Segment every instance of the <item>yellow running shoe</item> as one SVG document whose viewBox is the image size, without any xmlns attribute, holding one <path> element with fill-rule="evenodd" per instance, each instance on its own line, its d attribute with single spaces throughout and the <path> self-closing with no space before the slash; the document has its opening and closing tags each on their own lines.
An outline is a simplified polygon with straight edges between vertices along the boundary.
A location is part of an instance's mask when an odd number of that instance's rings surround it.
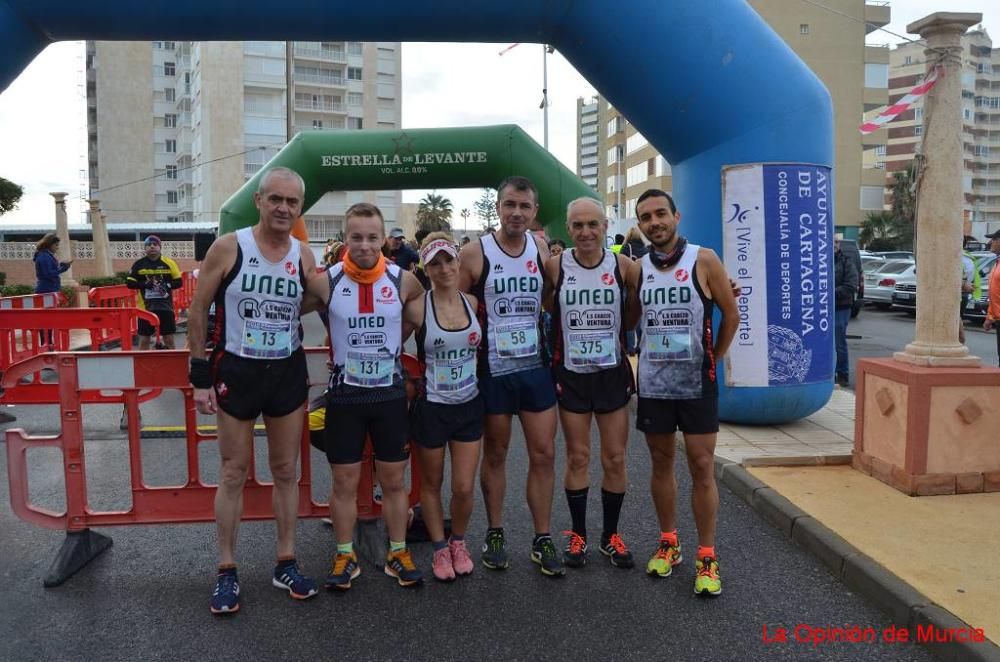
<svg viewBox="0 0 1000 662">
<path fill-rule="evenodd" d="M 706 556 L 705 558 L 696 560 L 696 573 L 694 587 L 694 594 L 699 595 L 704 594 L 714 596 L 720 595 L 722 591 L 721 582 L 721 578 L 719 572 L 719 564 L 717 558 L 710 557 Z"/>
<path fill-rule="evenodd" d="M 646 570 L 648 575 L 664 578 L 671 575 L 673 567 L 681 563 L 683 558 L 681 552 L 681 547 L 679 543 L 675 545 L 666 540 L 661 538 L 658 547 L 656 551 L 647 563 Z"/>
</svg>

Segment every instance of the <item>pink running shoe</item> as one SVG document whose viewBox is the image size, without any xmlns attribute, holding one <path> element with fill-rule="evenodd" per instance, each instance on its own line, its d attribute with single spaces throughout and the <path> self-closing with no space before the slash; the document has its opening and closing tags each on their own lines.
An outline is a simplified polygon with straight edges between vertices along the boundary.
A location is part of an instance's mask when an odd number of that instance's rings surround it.
<svg viewBox="0 0 1000 662">
<path fill-rule="evenodd" d="M 432 566 L 434 577 L 439 581 L 446 582 L 453 581 L 456 577 L 453 565 L 451 552 L 449 546 L 434 552 L 433 557 Z"/>
<path fill-rule="evenodd" d="M 464 540 L 449 540 L 449 549 L 451 553 L 452 562 L 455 574 L 459 576 L 466 576 L 472 574 L 474 567 L 474 563 L 468 551 Z"/>
</svg>

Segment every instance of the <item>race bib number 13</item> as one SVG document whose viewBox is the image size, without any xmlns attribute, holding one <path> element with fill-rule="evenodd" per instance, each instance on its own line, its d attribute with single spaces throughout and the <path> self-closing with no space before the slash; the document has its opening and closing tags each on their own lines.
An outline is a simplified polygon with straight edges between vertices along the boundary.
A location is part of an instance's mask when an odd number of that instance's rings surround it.
<svg viewBox="0 0 1000 662">
<path fill-rule="evenodd" d="M 248 358 L 269 359 L 288 358 L 291 354 L 292 339 L 291 332 L 291 325 L 287 323 L 274 323 L 250 319 L 244 321 L 243 339 L 241 349 L 241 355 Z"/>
</svg>

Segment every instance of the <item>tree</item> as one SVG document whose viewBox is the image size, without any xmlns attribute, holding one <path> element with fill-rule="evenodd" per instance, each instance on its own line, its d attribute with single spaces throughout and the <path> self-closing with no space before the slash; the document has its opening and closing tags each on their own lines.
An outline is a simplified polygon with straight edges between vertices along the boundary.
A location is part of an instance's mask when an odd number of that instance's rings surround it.
<svg viewBox="0 0 1000 662">
<path fill-rule="evenodd" d="M 907 234 L 901 222 L 896 219 L 890 211 L 868 212 L 861 226 L 858 239 L 862 247 L 873 251 L 896 250 L 901 249 L 902 235 Z"/>
<path fill-rule="evenodd" d="M 484 229 L 491 229 L 499 218 L 496 210 L 497 192 L 494 188 L 484 188 L 480 197 L 473 204 L 477 215 L 481 220 Z"/>
<path fill-rule="evenodd" d="M 447 231 L 451 230 L 452 202 L 448 199 L 433 192 L 428 194 L 418 202 L 417 216 L 416 220 L 418 228 L 431 232 L 440 231 Z"/>
<path fill-rule="evenodd" d="M 914 234 L 917 196 L 916 183 L 916 172 L 914 164 L 909 164 L 904 171 L 893 172 L 890 188 L 891 199 L 892 199 L 890 212 L 896 224 L 902 246 L 912 246 Z"/>
<path fill-rule="evenodd" d="M 15 209 L 23 194 L 23 188 L 20 186 L 0 176 L 0 215 L 11 211 Z"/>
</svg>

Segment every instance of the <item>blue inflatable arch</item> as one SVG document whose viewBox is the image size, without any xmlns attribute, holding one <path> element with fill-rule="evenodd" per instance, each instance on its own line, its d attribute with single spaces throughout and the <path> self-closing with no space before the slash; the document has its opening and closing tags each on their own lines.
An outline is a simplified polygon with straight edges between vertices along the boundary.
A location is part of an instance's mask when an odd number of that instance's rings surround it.
<svg viewBox="0 0 1000 662">
<path fill-rule="evenodd" d="M 672 164 L 675 197 L 683 214 L 682 231 L 691 241 L 721 251 L 723 221 L 720 174 L 724 166 L 747 163 L 802 163 L 833 166 L 832 105 L 825 87 L 744 0 L 621 0 L 614 4 L 615 21 L 607 21 L 608 0 L 383 0 L 374 4 L 343 0 L 308 0 L 212 2 L 201 0 L 105 0 L 90 3 L 73 0 L 6 0 L 0 3 L 0 42 L 5 46 L 0 68 L 1 92 L 48 43 L 65 40 L 374 40 L 461 42 L 532 42 L 553 44 Z M 820 371 L 829 378 L 795 385 L 722 388 L 721 410 L 726 421 L 772 424 L 804 417 L 824 406 L 832 392 L 832 365 L 827 347 Z"/>
</svg>

